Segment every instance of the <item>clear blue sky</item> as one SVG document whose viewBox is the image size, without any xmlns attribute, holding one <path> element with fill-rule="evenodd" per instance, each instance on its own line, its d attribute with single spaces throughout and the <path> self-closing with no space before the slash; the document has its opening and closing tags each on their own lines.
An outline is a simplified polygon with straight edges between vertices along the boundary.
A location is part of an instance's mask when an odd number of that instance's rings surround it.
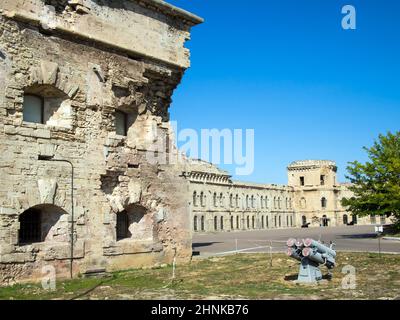
<svg viewBox="0 0 400 320">
<path fill-rule="evenodd" d="M 400 116 L 400 0 L 350 0 L 346 1 L 328 0 L 252 0 L 244 1 L 230 0 L 170 0 L 169 2 L 199 15 L 205 19 L 205 23 L 192 29 L 192 40 L 186 44 L 191 50 L 192 67 L 187 71 L 180 86 L 174 94 L 171 109 L 171 120 L 177 120 L 179 128 L 255 129 L 255 171 L 251 176 L 233 178 L 263 183 L 287 183 L 286 166 L 294 160 L 309 159 L 326 159 L 335 160 L 339 167 L 339 181 L 344 181 L 346 163 L 353 160 L 366 161 L 366 156 L 362 146 L 370 146 L 379 133 L 399 130 Z M 341 8 L 347 4 L 354 5 L 357 11 L 357 30 L 342 30 L 341 25 Z M 233 173 L 233 166 L 221 166 Z"/>
</svg>

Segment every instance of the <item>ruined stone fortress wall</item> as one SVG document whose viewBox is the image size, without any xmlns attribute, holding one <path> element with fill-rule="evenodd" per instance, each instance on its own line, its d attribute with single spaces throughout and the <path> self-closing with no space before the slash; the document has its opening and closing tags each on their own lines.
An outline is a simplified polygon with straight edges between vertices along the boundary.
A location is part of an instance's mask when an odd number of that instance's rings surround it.
<svg viewBox="0 0 400 320">
<path fill-rule="evenodd" d="M 206 162 L 196 160 L 192 160 L 190 165 L 191 171 L 189 175 L 191 196 L 192 232 L 211 232 L 300 227 L 308 223 L 310 227 L 346 225 L 352 223 L 359 224 L 384 223 L 378 217 L 362 218 L 354 218 L 341 204 L 341 198 L 353 196 L 347 185 L 338 183 L 336 177 L 337 168 L 335 162 L 317 160 L 297 161 L 288 166 L 288 185 L 282 186 L 271 184 L 256 184 L 244 182 L 232 181 L 229 174 Z"/>
<path fill-rule="evenodd" d="M 0 283 L 42 277 L 42 266 L 55 266 L 58 276 L 68 276 L 72 257 L 73 274 L 126 268 L 170 262 L 176 253 L 178 260 L 188 261 L 191 256 L 190 208 L 188 202 L 189 188 L 180 165 L 168 165 L 148 160 L 148 155 L 174 155 L 177 150 L 166 145 L 164 150 L 154 150 L 154 141 L 167 141 L 171 133 L 168 110 L 173 92 L 189 64 L 189 52 L 183 45 L 190 37 L 190 28 L 203 21 L 198 17 L 158 0 L 1 0 L 0 5 Z M 42 101 L 42 119 L 36 122 L 23 121 L 28 112 L 23 106 L 36 97 Z M 28 240 L 33 229 L 41 228 L 36 241 L 21 242 L 21 223 Z M 116 122 L 118 113 L 123 115 L 126 132 L 117 134 Z M 117 238 L 117 216 L 121 217 L 120 226 L 125 235 L 122 240 Z M 73 245 L 71 253 L 71 234 L 73 229 Z"/>
</svg>

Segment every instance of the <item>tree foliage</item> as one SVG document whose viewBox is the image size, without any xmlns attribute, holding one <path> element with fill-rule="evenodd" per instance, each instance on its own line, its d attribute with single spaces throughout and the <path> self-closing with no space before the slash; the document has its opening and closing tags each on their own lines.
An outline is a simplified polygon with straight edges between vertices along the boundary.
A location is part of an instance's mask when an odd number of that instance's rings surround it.
<svg viewBox="0 0 400 320">
<path fill-rule="evenodd" d="M 400 227 L 400 131 L 393 134 L 389 132 L 387 135 L 380 135 L 378 139 L 371 148 L 364 148 L 368 155 L 369 159 L 365 164 L 355 161 L 349 163 L 347 170 L 349 174 L 345 177 L 353 184 L 348 188 L 355 194 L 352 198 L 343 198 L 342 205 L 347 206 L 347 210 L 358 216 L 381 215 L 393 215 L 397 227 Z"/>
</svg>

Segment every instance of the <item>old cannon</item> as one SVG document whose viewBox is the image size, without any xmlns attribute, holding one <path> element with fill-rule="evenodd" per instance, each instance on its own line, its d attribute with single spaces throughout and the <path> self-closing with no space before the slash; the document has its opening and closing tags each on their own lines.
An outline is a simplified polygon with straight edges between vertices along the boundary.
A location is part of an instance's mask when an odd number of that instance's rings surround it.
<svg viewBox="0 0 400 320">
<path fill-rule="evenodd" d="M 319 242 L 308 238 L 303 240 L 289 239 L 287 243 L 288 248 L 287 255 L 301 262 L 297 282 L 304 283 L 313 283 L 322 279 L 322 274 L 319 266 L 326 266 L 330 270 L 334 268 L 336 263 L 336 251 L 332 249 L 334 245 L 332 242 L 329 247 Z"/>
</svg>

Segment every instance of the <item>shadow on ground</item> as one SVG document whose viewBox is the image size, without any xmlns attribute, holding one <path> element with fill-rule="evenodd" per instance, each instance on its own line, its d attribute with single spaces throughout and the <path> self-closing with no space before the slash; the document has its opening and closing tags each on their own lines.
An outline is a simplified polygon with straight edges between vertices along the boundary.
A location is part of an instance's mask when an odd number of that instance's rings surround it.
<svg viewBox="0 0 400 320">
<path fill-rule="evenodd" d="M 192 249 L 203 247 L 212 246 L 210 245 L 219 244 L 223 242 L 203 242 L 201 243 L 193 243 L 192 245 Z"/>
<path fill-rule="evenodd" d="M 296 281 L 298 278 L 298 274 L 294 274 L 292 275 L 286 275 L 284 278 L 285 281 Z M 322 276 L 323 281 L 324 280 L 328 280 L 328 281 L 332 280 L 332 275 L 328 274 L 326 274 Z"/>
<path fill-rule="evenodd" d="M 366 234 L 362 234 L 346 235 L 338 235 L 338 237 L 345 239 L 374 239 L 378 236 L 374 233 L 364 233 Z"/>
</svg>

